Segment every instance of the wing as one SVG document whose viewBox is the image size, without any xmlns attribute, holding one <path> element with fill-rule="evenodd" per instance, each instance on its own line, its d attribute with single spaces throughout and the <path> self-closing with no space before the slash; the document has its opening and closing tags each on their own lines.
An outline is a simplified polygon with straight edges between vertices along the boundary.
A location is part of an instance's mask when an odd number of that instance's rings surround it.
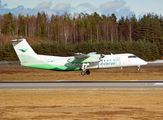
<svg viewBox="0 0 163 120">
<path fill-rule="evenodd" d="M 91 56 L 85 54 L 79 53 L 75 53 L 75 58 L 78 59 L 85 59 Z"/>
<path fill-rule="evenodd" d="M 75 53 L 75 54 L 74 58 L 69 59 L 68 62 L 71 63 L 83 63 L 96 62 L 100 61 L 100 55 L 98 54 L 94 54 L 92 55 L 79 53 Z"/>
</svg>

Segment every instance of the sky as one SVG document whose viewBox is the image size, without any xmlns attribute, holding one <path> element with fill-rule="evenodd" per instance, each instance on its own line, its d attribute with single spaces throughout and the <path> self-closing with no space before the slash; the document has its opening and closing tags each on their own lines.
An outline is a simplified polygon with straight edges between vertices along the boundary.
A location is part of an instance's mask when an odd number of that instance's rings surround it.
<svg viewBox="0 0 163 120">
<path fill-rule="evenodd" d="M 29 14 L 30 15 L 35 15 L 39 12 L 45 11 L 43 12 L 47 13 L 50 17 L 53 14 L 64 14 L 65 12 L 73 14 L 76 13 L 82 13 L 80 12 L 91 14 L 95 12 L 99 13 L 100 15 L 104 14 L 106 15 L 110 15 L 113 13 L 119 18 L 122 16 L 131 16 L 135 13 L 136 17 L 140 17 L 148 13 L 152 13 L 160 15 L 163 15 L 163 9 L 162 4 L 163 6 L 163 0 L 0 0 L 0 14 L 2 15 L 10 12 L 17 16 L 21 13 L 21 14 L 25 15 Z"/>
</svg>

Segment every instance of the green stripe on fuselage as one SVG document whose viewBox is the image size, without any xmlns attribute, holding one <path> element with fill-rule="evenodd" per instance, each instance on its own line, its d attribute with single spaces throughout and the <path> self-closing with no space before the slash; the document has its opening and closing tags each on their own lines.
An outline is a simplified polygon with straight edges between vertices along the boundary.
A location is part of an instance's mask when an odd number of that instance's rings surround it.
<svg viewBox="0 0 163 120">
<path fill-rule="evenodd" d="M 67 64 L 63 65 L 65 64 L 61 65 L 53 64 L 49 64 L 41 60 L 36 58 L 37 57 L 33 57 L 28 55 L 18 55 L 21 62 L 21 65 L 27 67 L 35 68 L 44 69 L 52 70 L 63 71 L 80 70 L 82 68 L 78 67 L 76 67 L 74 66 L 75 67 L 69 66 L 65 65 Z"/>
<path fill-rule="evenodd" d="M 61 65 L 56 67 L 52 65 L 48 64 L 39 64 L 35 65 L 29 65 L 25 67 L 29 67 L 42 69 L 54 70 L 59 71 L 68 71 L 74 70 L 78 70 L 82 69 L 78 67 L 73 67 Z"/>
</svg>

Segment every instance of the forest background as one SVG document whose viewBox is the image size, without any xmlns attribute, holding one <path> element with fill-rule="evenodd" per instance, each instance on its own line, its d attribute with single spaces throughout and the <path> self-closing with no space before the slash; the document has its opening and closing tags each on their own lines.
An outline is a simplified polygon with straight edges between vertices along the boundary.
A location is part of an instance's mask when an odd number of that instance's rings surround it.
<svg viewBox="0 0 163 120">
<path fill-rule="evenodd" d="M 35 52 L 39 54 L 59 56 L 72 56 L 78 52 L 85 53 L 94 52 L 107 54 L 114 53 L 112 54 L 125 53 L 132 53 L 143 59 L 148 61 L 151 60 L 161 59 L 163 55 L 163 17 L 156 14 L 150 13 L 145 15 L 141 18 L 137 19 L 135 15 L 129 16 L 123 16 L 119 19 L 116 18 L 115 14 L 109 15 L 100 15 L 95 12 L 90 15 L 86 13 L 75 14 L 73 15 L 65 13 L 64 15 L 53 15 L 49 17 L 45 12 L 39 13 L 35 16 L 36 15 L 30 15 L 24 16 L 20 14 L 17 17 L 10 13 L 5 14 L 0 16 L 0 61 L 6 60 L 9 61 L 14 61 L 18 60 L 17 56 L 14 50 L 10 41 L 12 37 L 3 37 L 6 36 L 12 36 L 16 35 L 18 36 L 22 36 L 27 39 L 28 42 L 31 39 L 35 40 L 31 45 Z"/>
</svg>

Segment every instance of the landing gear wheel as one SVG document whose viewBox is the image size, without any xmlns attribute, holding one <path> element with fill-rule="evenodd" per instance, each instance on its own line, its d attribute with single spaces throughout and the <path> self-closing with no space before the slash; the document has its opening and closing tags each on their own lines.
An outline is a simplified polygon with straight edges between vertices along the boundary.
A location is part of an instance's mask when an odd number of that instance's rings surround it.
<svg viewBox="0 0 163 120">
<path fill-rule="evenodd" d="M 87 69 L 86 74 L 89 75 L 90 73 L 89 69 L 88 71 Z"/>
<path fill-rule="evenodd" d="M 85 75 L 85 71 L 82 71 L 81 74 L 82 75 L 84 76 Z"/>
</svg>

